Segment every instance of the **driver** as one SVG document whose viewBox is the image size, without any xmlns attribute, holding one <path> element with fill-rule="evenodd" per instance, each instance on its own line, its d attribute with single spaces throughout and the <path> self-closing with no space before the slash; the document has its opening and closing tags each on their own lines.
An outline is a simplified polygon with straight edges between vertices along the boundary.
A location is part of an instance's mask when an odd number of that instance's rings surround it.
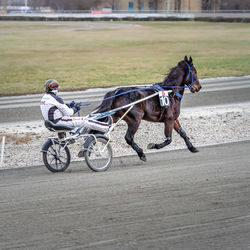
<svg viewBox="0 0 250 250">
<path fill-rule="evenodd" d="M 59 86 L 59 84 L 55 79 L 50 79 L 45 82 L 44 87 L 45 93 L 42 98 L 40 104 L 41 111 L 43 116 L 44 120 L 48 120 L 54 123 L 62 125 L 67 125 L 75 127 L 79 127 L 83 126 L 88 128 L 102 132 L 108 132 L 110 126 L 106 123 L 98 121 L 85 117 L 73 117 L 74 114 L 80 110 L 82 104 L 72 102 L 66 105 L 62 99 L 62 98 L 57 95 Z"/>
</svg>

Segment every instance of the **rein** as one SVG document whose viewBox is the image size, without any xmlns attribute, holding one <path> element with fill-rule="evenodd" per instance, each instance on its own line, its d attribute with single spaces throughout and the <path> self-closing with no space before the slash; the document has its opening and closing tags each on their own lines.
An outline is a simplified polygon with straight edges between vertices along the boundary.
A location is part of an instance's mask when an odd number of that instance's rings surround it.
<svg viewBox="0 0 250 250">
<path fill-rule="evenodd" d="M 164 91 L 164 89 L 169 88 L 175 89 L 174 88 L 178 89 L 183 89 L 192 87 L 193 84 L 199 80 L 193 80 L 193 73 L 189 64 L 185 61 L 186 65 L 187 65 L 189 70 L 188 75 L 186 79 L 187 82 L 191 75 L 191 82 L 189 85 L 185 86 L 161 86 L 157 84 L 157 83 L 150 87 L 140 88 L 140 90 L 154 89 L 158 91 Z M 105 98 L 101 100 L 100 101 L 102 101 L 107 100 L 123 95 L 133 92 L 138 91 L 138 89 L 134 89 L 136 90 L 131 90 L 123 92 L 119 94 L 116 94 L 112 96 Z M 95 102 L 99 102 L 99 101 L 99 100 L 95 101 L 93 101 L 89 103 L 83 104 L 80 105 L 82 106 L 88 106 Z M 175 95 L 182 99 L 183 96 L 180 94 L 176 92 Z"/>
<path fill-rule="evenodd" d="M 131 90 L 123 92 L 119 94 L 116 94 L 112 96 L 102 99 L 90 102 L 90 103 L 82 104 L 80 105 L 83 106 L 87 106 L 91 105 L 91 103 L 98 102 L 111 99 L 119 96 L 134 92 L 138 91 L 138 89 L 134 89 L 136 90 Z M 147 87 L 143 88 L 140 88 L 140 90 L 144 90 L 151 89 L 154 87 Z"/>
</svg>

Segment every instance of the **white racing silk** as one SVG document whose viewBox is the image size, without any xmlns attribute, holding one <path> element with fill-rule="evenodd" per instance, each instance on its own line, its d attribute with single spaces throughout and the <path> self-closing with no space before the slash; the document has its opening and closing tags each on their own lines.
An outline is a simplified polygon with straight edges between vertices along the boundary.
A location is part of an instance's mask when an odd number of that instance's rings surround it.
<svg viewBox="0 0 250 250">
<path fill-rule="evenodd" d="M 71 108 L 66 105 L 60 97 L 56 95 L 52 92 L 46 92 L 42 98 L 40 103 L 40 107 L 44 120 L 49 120 L 57 124 L 66 125 L 75 127 L 79 127 L 83 126 L 91 129 L 103 132 L 107 132 L 109 129 L 109 125 L 103 122 L 93 120 L 87 117 L 72 117 L 77 111 L 78 110 L 74 107 Z"/>
</svg>

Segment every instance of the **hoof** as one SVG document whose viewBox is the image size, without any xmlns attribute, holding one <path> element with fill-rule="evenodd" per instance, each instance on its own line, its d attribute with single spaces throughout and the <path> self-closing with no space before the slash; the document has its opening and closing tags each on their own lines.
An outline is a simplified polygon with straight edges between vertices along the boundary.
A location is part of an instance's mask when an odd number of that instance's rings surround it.
<svg viewBox="0 0 250 250">
<path fill-rule="evenodd" d="M 155 149 L 155 144 L 153 143 L 149 143 L 147 147 L 147 149 Z"/>
<path fill-rule="evenodd" d="M 196 153 L 200 151 L 196 148 L 194 147 L 192 147 L 188 149 L 191 151 L 189 152 Z"/>
<path fill-rule="evenodd" d="M 144 155 L 140 157 L 140 161 L 141 160 L 145 162 L 147 161 L 146 156 Z"/>
</svg>

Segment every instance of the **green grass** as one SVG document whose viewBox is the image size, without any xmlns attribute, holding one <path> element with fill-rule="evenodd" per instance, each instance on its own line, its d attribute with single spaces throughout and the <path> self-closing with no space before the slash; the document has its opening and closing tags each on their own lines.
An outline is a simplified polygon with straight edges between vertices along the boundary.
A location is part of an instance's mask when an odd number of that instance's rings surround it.
<svg viewBox="0 0 250 250">
<path fill-rule="evenodd" d="M 81 28 L 81 23 L 77 22 L 69 27 L 68 23 L 64 23 L 60 26 L 54 26 L 47 23 L 9 22 L 0 22 L 0 95 L 32 93 L 39 93 L 43 91 L 43 84 L 47 78 L 54 78 L 61 82 L 61 90 L 83 89 L 87 88 L 122 85 L 151 83 L 161 81 L 170 68 L 176 65 L 186 55 L 192 56 L 200 78 L 227 76 L 237 76 L 250 74 L 250 24 L 240 23 L 216 23 L 194 22 L 139 22 L 140 27 L 134 27 L 115 29 L 81 31 L 73 30 Z"/>
</svg>

